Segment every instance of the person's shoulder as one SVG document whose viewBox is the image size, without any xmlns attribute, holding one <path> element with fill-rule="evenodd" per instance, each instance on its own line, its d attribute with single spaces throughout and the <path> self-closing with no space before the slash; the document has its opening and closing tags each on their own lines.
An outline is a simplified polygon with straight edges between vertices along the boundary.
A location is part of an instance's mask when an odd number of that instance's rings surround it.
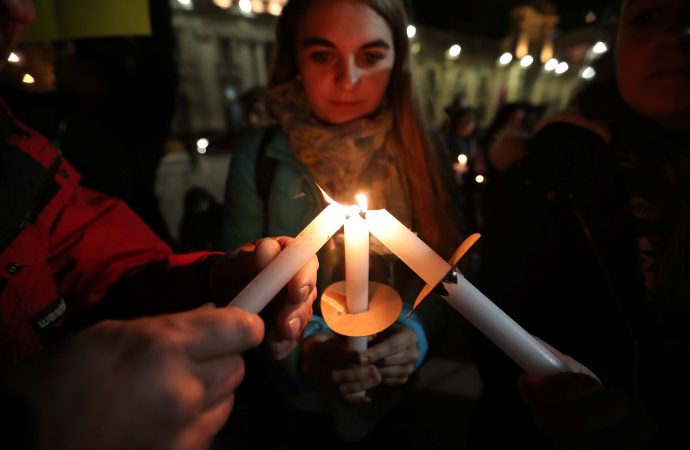
<svg viewBox="0 0 690 450">
<path fill-rule="evenodd" d="M 559 113 L 549 116 L 541 121 L 535 128 L 536 135 L 556 132 L 574 136 L 591 134 L 596 136 L 606 144 L 611 143 L 611 131 L 608 125 L 601 121 L 589 118 L 581 114 L 576 109 L 568 109 Z"/>
<path fill-rule="evenodd" d="M 611 173 L 614 160 L 611 148 L 611 132 L 605 124 L 589 119 L 571 111 L 566 112 L 550 117 L 540 124 L 529 142 L 527 164 L 535 177 L 553 186 L 566 187 L 570 189 L 596 182 Z"/>
<path fill-rule="evenodd" d="M 240 155 L 243 157 L 248 157 L 255 160 L 262 147 L 273 146 L 278 145 L 282 139 L 286 139 L 283 132 L 278 125 L 263 125 L 250 127 L 240 132 L 236 138 L 233 150 L 233 155 Z"/>
</svg>

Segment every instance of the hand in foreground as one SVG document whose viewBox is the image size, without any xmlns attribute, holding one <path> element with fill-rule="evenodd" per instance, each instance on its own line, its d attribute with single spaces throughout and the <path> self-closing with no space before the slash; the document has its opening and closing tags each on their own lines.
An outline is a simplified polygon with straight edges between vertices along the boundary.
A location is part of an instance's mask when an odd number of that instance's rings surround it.
<svg viewBox="0 0 690 450">
<path fill-rule="evenodd" d="M 542 376 L 523 374 L 518 380 L 518 393 L 530 408 L 537 428 L 560 448 L 577 449 L 610 449 L 614 448 L 639 449 L 646 448 L 656 435 L 656 427 L 636 406 L 629 396 L 618 390 L 605 388 L 599 379 L 591 370 L 574 359 L 541 341 L 550 350 L 573 372 Z"/>
<path fill-rule="evenodd" d="M 318 258 L 314 255 L 309 262 L 290 280 L 286 288 L 268 306 L 261 314 L 266 321 L 268 346 L 275 359 L 281 359 L 288 355 L 298 344 L 303 333 L 312 316 L 312 304 L 316 298 L 316 278 L 318 266 Z M 227 303 L 248 283 L 294 239 L 287 237 L 265 238 L 253 243 L 242 246 L 232 255 L 219 259 L 212 267 L 210 277 L 211 290 L 217 298 L 225 299 Z"/>
<path fill-rule="evenodd" d="M 234 392 L 244 376 L 244 364 L 240 353 L 260 344 L 264 331 L 262 320 L 256 315 L 234 308 L 201 308 L 189 312 L 125 321 L 105 321 L 69 337 L 47 350 L 17 372 L 5 387 L 27 402 L 36 419 L 38 449 L 85 449 L 118 450 L 130 448 L 195 450 L 208 448 L 213 437 L 226 421 L 233 407 Z"/>
<path fill-rule="evenodd" d="M 416 336 L 412 330 L 399 324 L 395 324 L 377 335 L 369 344 L 369 348 L 363 353 L 366 362 L 375 364 L 381 376 L 383 385 L 401 385 L 406 383 L 413 372 L 419 355 Z"/>
<path fill-rule="evenodd" d="M 381 376 L 375 365 L 365 364 L 363 353 L 347 348 L 347 342 L 344 337 L 326 333 L 318 333 L 306 339 L 303 348 L 301 364 L 301 370 L 305 377 L 315 386 L 333 393 L 341 399 L 349 403 L 368 403 L 372 400 L 368 397 L 354 394 L 373 388 L 381 383 Z"/>
</svg>

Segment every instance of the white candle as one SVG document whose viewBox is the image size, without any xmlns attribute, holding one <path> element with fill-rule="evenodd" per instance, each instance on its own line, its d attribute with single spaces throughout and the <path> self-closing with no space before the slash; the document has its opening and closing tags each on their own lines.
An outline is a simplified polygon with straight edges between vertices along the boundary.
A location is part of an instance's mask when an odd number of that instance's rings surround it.
<svg viewBox="0 0 690 450">
<path fill-rule="evenodd" d="M 427 283 L 434 285 L 440 281 L 450 270 L 449 264 L 444 260 L 403 224 L 386 210 L 371 210 L 366 213 L 368 226 L 371 233 Z"/>
<path fill-rule="evenodd" d="M 272 260 L 228 305 L 240 308 L 258 314 L 278 293 L 288 282 L 333 235 L 345 222 L 345 210 L 341 205 L 331 204 L 324 209 L 316 218 L 301 231 L 295 239 Z"/>
<path fill-rule="evenodd" d="M 538 341 L 492 302 L 480 291 L 469 282 L 462 274 L 458 273 L 457 283 L 446 283 L 442 284 L 449 293 L 444 298 L 473 325 L 502 350 L 527 373 L 538 375 L 547 375 L 569 371 L 565 365 Z"/>
<path fill-rule="evenodd" d="M 357 213 L 348 218 L 344 226 L 346 282 L 346 295 L 347 313 L 352 314 L 364 312 L 368 309 L 369 250 L 369 233 L 366 221 Z M 349 348 L 360 352 L 367 350 L 367 336 L 347 338 Z"/>
<path fill-rule="evenodd" d="M 366 221 L 357 213 L 348 218 L 344 227 L 346 279 L 346 294 L 348 313 L 352 314 L 366 311 L 368 308 L 368 286 L 369 264 L 369 234 Z"/>
<path fill-rule="evenodd" d="M 457 283 L 442 283 L 449 294 L 444 297 L 451 305 L 518 364 L 522 369 L 531 374 L 542 375 L 568 371 L 564 364 L 532 336 L 494 304 L 459 273 Z M 451 265 L 444 260 L 411 231 L 385 210 L 373 210 L 367 212 L 366 217 L 370 232 L 375 236 L 429 285 L 434 286 L 451 270 Z"/>
</svg>

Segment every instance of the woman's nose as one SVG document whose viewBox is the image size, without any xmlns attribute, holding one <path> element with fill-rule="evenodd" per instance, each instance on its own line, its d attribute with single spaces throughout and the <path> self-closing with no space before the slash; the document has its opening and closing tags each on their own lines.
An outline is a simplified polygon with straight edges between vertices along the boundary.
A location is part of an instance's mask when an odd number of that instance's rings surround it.
<svg viewBox="0 0 690 450">
<path fill-rule="evenodd" d="M 337 81 L 338 83 L 343 89 L 348 90 L 352 89 L 357 86 L 361 78 L 361 71 L 359 67 L 358 67 L 354 58 L 350 58 L 343 61 L 340 66 Z"/>
</svg>

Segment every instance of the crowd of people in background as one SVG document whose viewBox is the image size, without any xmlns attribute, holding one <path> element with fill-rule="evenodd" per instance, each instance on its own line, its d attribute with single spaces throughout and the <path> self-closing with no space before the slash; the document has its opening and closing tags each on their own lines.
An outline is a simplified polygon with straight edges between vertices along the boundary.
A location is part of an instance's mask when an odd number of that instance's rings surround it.
<svg viewBox="0 0 690 450">
<path fill-rule="evenodd" d="M 196 185 L 186 193 L 181 224 L 166 224 L 156 202 L 155 177 L 171 127 L 178 84 L 169 11 L 151 0 L 153 35 L 147 38 L 84 39 L 56 44 L 56 92 L 35 98 L 4 85 L 0 110 L 0 195 L 3 202 L 0 241 L 0 367 L 1 428 L 10 448 L 159 448 L 303 448 L 395 445 L 406 449 L 405 425 L 418 373 L 448 333 L 449 317 L 456 315 L 435 291 L 414 313 L 411 306 L 424 283 L 394 255 L 373 240 L 369 279 L 393 286 L 403 299 L 403 311 L 389 328 L 369 338 L 366 349 L 354 349 L 325 323 L 318 299 L 329 285 L 344 278 L 344 237 L 341 229 L 291 281 L 271 310 L 259 315 L 222 307 L 327 205 L 319 187 L 341 203 L 353 203 L 356 193 L 366 192 L 370 206 L 388 210 L 446 260 L 465 236 L 477 232 L 483 237 L 460 268 L 492 301 L 542 342 L 569 370 L 555 375 L 527 374 L 475 328 L 466 338 L 483 386 L 467 426 L 466 445 L 472 449 L 519 447 L 542 449 L 684 449 L 685 406 L 690 402 L 690 385 L 684 376 L 690 348 L 690 0 L 619 0 L 613 48 L 598 61 L 597 78 L 584 84 L 564 111 L 526 100 L 502 102 L 488 118 L 460 92 L 445 108 L 444 122 L 435 128 L 421 115 L 413 81 L 404 2 L 389 0 L 289 0 L 277 21 L 274 59 L 268 84 L 237 95 L 231 137 L 232 152 L 223 199 Z M 1 1 L 2 26 L 12 39 L 0 41 L 8 52 L 33 18 L 32 0 Z"/>
</svg>

